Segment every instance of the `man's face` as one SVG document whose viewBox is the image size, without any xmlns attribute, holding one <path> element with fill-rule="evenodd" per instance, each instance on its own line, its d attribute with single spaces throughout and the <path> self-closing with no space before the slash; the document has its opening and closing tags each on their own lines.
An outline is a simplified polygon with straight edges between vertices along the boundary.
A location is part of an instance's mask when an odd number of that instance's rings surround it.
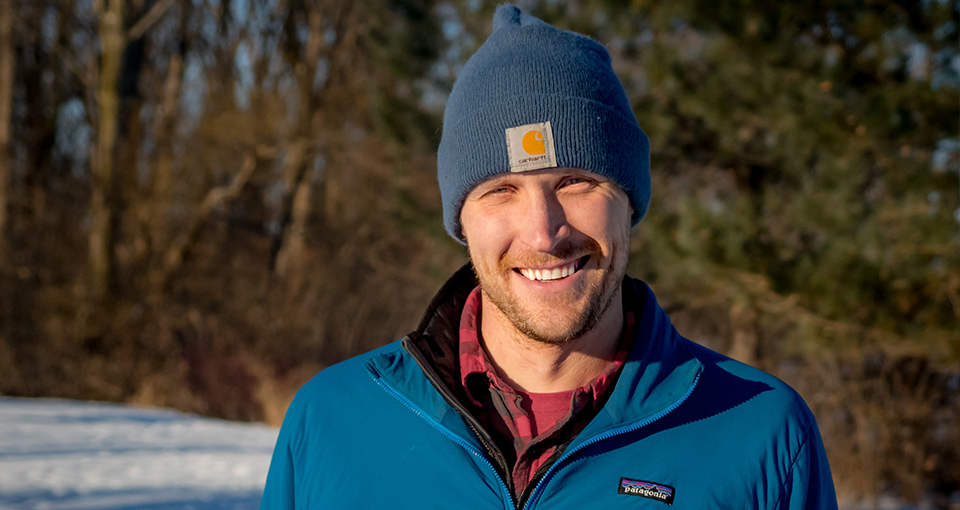
<svg viewBox="0 0 960 510">
<path fill-rule="evenodd" d="M 540 171 L 499 175 L 480 184 L 467 195 L 461 214 L 461 223 L 472 261 L 485 295 L 521 333 L 534 340 L 554 344 L 563 344 L 579 337 L 591 330 L 609 307 L 618 290 L 626 268 L 632 210 L 625 193 L 616 183 L 593 173 L 576 169 L 552 169 Z"/>
</svg>

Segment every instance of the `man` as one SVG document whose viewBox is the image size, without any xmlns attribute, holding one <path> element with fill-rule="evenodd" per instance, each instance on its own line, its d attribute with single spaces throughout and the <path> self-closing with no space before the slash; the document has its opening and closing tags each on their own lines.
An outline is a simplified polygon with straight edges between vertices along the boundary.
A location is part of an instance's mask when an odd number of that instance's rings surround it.
<svg viewBox="0 0 960 510">
<path fill-rule="evenodd" d="M 398 342 L 324 370 L 300 391 L 285 416 L 260 508 L 530 508 L 837 508 L 832 481 L 816 422 L 798 394 L 777 379 L 701 347 L 677 334 L 646 284 L 625 276 L 630 230 L 644 216 L 650 199 L 649 142 L 637 123 L 604 48 L 587 37 L 557 29 L 508 5 L 496 10 L 492 35 L 467 63 L 449 98 L 437 160 L 447 232 L 468 245 L 472 264 L 455 273 L 430 304 L 417 330 Z"/>
</svg>

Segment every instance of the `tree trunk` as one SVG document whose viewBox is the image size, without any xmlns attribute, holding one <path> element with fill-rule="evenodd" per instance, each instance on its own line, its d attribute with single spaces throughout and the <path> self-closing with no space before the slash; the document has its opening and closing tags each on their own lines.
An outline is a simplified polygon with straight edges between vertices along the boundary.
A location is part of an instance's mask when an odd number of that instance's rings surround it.
<svg viewBox="0 0 960 510">
<path fill-rule="evenodd" d="M 286 281 L 291 294 L 298 292 L 302 279 L 307 218 L 310 212 L 311 184 L 307 167 L 313 151 L 308 149 L 313 133 L 313 121 L 319 103 L 313 85 L 322 44 L 322 17 L 319 9 L 315 6 L 308 12 L 310 34 L 306 44 L 304 61 L 297 64 L 294 71 L 298 84 L 300 107 L 294 138 L 286 143 L 283 167 L 284 190 L 279 234 L 276 238 L 271 263 L 276 274 Z"/>
<path fill-rule="evenodd" d="M 735 303 L 730 310 L 730 318 L 732 333 L 732 343 L 727 356 L 757 368 L 759 361 L 759 350 L 760 346 L 757 329 L 757 314 L 755 308 L 739 303 Z"/>
<path fill-rule="evenodd" d="M 99 17 L 99 34 L 101 46 L 101 56 L 98 80 L 98 126 L 95 158 L 93 162 L 91 176 L 92 193 L 90 206 L 92 222 L 89 238 L 88 267 L 90 275 L 90 291 L 94 297 L 102 297 L 108 292 L 112 277 L 112 256 L 115 196 L 114 183 L 114 153 L 118 135 L 119 107 L 118 81 L 126 40 L 123 27 L 123 0 L 106 0 L 106 4 Z"/>
<path fill-rule="evenodd" d="M 174 131 L 182 78 L 182 58 L 178 53 L 171 57 L 160 111 L 157 114 L 157 124 L 154 130 L 157 139 L 158 153 L 155 166 L 152 173 L 152 180 L 149 235 L 154 252 L 161 253 L 168 247 L 170 231 L 168 221 L 170 202 L 174 179 L 173 174 L 175 158 L 173 145 Z"/>
<path fill-rule="evenodd" d="M 14 56 L 12 27 L 13 23 L 13 0 L 0 0 L 0 267 L 5 266 L 7 261 L 7 232 L 9 201 L 9 184 L 12 172 L 11 148 L 12 132 L 11 124 L 12 110 Z"/>
<path fill-rule="evenodd" d="M 303 280 L 306 228 L 311 207 L 312 191 L 311 173 L 307 168 L 309 162 L 305 161 L 307 141 L 301 139 L 291 144 L 288 148 L 284 163 L 288 189 L 292 195 L 288 211 L 288 217 L 284 218 L 282 236 L 276 260 L 276 273 L 287 282 L 292 295 L 298 292 Z"/>
</svg>

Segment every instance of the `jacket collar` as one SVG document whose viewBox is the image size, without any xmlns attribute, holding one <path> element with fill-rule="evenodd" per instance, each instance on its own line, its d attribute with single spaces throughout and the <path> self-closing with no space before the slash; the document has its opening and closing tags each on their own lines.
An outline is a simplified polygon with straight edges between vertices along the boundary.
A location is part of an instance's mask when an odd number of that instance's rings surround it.
<svg viewBox="0 0 960 510">
<path fill-rule="evenodd" d="M 633 348 L 610 397 L 603 409 L 573 443 L 572 447 L 586 439 L 614 429 L 656 419 L 685 398 L 693 388 L 704 366 L 691 350 L 686 339 L 680 336 L 657 301 L 651 289 L 642 281 L 626 277 L 623 283 L 623 293 L 631 293 L 638 298 L 632 301 L 644 303 Z"/>
<path fill-rule="evenodd" d="M 465 395 L 459 380 L 458 340 L 460 316 L 466 298 L 477 283 L 472 267 L 468 264 L 460 268 L 440 289 L 429 305 L 417 329 L 401 341 L 403 348 L 372 357 L 367 366 L 378 377 L 438 423 L 466 430 L 456 414 L 465 412 Z M 646 284 L 626 276 L 623 282 L 624 301 L 644 308 L 637 314 L 639 322 L 637 335 L 629 357 L 610 397 L 603 409 L 579 437 L 589 437 L 609 430 L 656 417 L 689 392 L 703 366 L 678 333 Z"/>
</svg>

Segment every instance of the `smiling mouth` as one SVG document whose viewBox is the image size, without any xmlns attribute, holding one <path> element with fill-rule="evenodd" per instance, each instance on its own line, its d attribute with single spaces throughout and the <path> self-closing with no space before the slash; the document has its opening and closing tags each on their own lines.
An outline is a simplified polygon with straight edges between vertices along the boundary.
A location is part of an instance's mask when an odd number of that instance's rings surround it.
<svg viewBox="0 0 960 510">
<path fill-rule="evenodd" d="M 559 280 L 572 275 L 581 269 L 585 264 L 590 255 L 583 257 L 576 261 L 556 268 L 548 269 L 514 268 L 514 271 L 532 281 L 537 281 L 542 282 Z"/>
</svg>

